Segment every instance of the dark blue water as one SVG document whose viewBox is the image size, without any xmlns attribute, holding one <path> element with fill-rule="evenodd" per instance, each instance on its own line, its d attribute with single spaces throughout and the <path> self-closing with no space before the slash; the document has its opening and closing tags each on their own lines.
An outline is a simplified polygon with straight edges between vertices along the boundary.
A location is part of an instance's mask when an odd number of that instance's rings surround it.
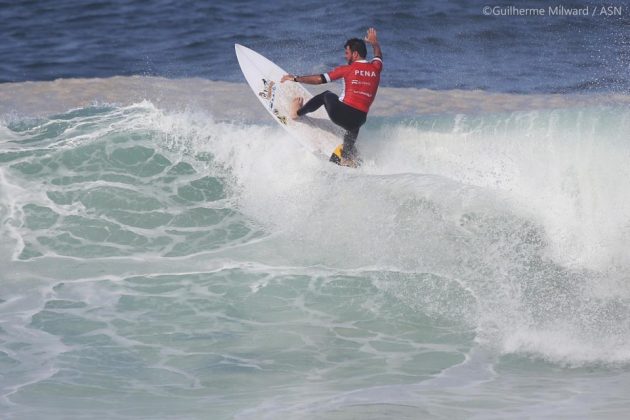
<svg viewBox="0 0 630 420">
<path fill-rule="evenodd" d="M 174 78 L 199 77 L 215 80 L 243 81 L 233 51 L 233 43 L 240 43 L 259 51 L 290 71 L 314 74 L 343 63 L 342 45 L 348 37 L 363 36 L 368 26 L 378 28 L 386 62 L 382 83 L 388 86 L 440 89 L 478 89 L 507 92 L 630 91 L 630 13 L 627 2 L 552 2 L 542 1 L 514 2 L 513 6 L 546 9 L 550 6 L 585 7 L 618 6 L 622 11 L 613 16 L 602 15 L 600 10 L 588 16 L 484 16 L 482 7 L 511 5 L 487 0 L 442 2 L 396 0 L 387 2 L 339 0 L 335 2 L 279 0 L 264 4 L 253 0 L 222 2 L 160 0 L 151 2 L 110 0 L 44 0 L 0 3 L 0 82 L 10 82 L 77 77 L 106 77 L 116 75 L 157 75 Z"/>
</svg>

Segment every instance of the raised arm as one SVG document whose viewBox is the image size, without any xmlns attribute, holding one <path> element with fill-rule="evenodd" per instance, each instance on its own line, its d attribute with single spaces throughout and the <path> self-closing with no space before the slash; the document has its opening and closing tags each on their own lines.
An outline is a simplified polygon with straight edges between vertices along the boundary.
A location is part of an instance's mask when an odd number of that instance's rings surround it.
<svg viewBox="0 0 630 420">
<path fill-rule="evenodd" d="M 383 58 L 381 48 L 377 38 L 377 33 L 375 28 L 369 28 L 366 35 L 365 40 L 368 43 L 372 45 L 374 52 L 374 56 L 377 57 Z"/>
</svg>

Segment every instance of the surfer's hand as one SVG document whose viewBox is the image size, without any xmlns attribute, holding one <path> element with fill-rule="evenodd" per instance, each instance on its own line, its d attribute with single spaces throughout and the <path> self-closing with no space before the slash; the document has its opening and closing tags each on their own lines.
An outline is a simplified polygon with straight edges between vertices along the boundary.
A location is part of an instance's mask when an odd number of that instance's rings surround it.
<svg viewBox="0 0 630 420">
<path fill-rule="evenodd" d="M 281 82 L 282 83 L 288 80 L 294 81 L 295 76 L 293 75 L 288 74 L 283 76 L 282 75 Z"/>
<path fill-rule="evenodd" d="M 372 45 L 377 44 L 378 44 L 377 33 L 375 28 L 369 28 L 367 32 L 367 34 L 365 38 L 365 41 Z"/>
</svg>

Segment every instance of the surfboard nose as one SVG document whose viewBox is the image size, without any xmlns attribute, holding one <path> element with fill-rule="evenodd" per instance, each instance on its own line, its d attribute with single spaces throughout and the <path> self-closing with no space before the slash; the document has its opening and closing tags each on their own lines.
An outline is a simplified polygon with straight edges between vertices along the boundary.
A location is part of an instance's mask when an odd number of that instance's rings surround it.
<svg viewBox="0 0 630 420">
<path fill-rule="evenodd" d="M 249 48 L 248 48 L 243 45 L 236 43 L 234 45 L 236 53 L 243 53 L 250 52 L 254 53 L 254 51 Z"/>
<path fill-rule="evenodd" d="M 252 51 L 250 49 L 240 44 L 236 43 L 234 45 L 236 55 L 240 61 L 240 58 L 245 56 L 246 54 L 247 56 L 248 51 Z"/>
</svg>

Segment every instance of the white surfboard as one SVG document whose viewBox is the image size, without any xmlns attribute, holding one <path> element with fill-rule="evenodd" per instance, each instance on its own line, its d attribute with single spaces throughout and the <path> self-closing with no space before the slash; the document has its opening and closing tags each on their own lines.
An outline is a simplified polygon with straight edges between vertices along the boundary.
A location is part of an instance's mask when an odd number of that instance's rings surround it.
<svg viewBox="0 0 630 420">
<path fill-rule="evenodd" d="M 291 103 L 294 97 L 301 96 L 306 103 L 313 95 L 304 88 L 301 84 L 290 81 L 280 83 L 282 76 L 289 73 L 284 70 L 271 61 L 254 51 L 239 44 L 235 44 L 236 55 L 242 71 L 251 89 L 272 117 L 298 141 L 308 149 L 317 154 L 327 159 L 335 149 L 343 140 L 343 130 L 331 122 L 323 106 L 314 112 L 295 120 L 290 118 Z"/>
</svg>

